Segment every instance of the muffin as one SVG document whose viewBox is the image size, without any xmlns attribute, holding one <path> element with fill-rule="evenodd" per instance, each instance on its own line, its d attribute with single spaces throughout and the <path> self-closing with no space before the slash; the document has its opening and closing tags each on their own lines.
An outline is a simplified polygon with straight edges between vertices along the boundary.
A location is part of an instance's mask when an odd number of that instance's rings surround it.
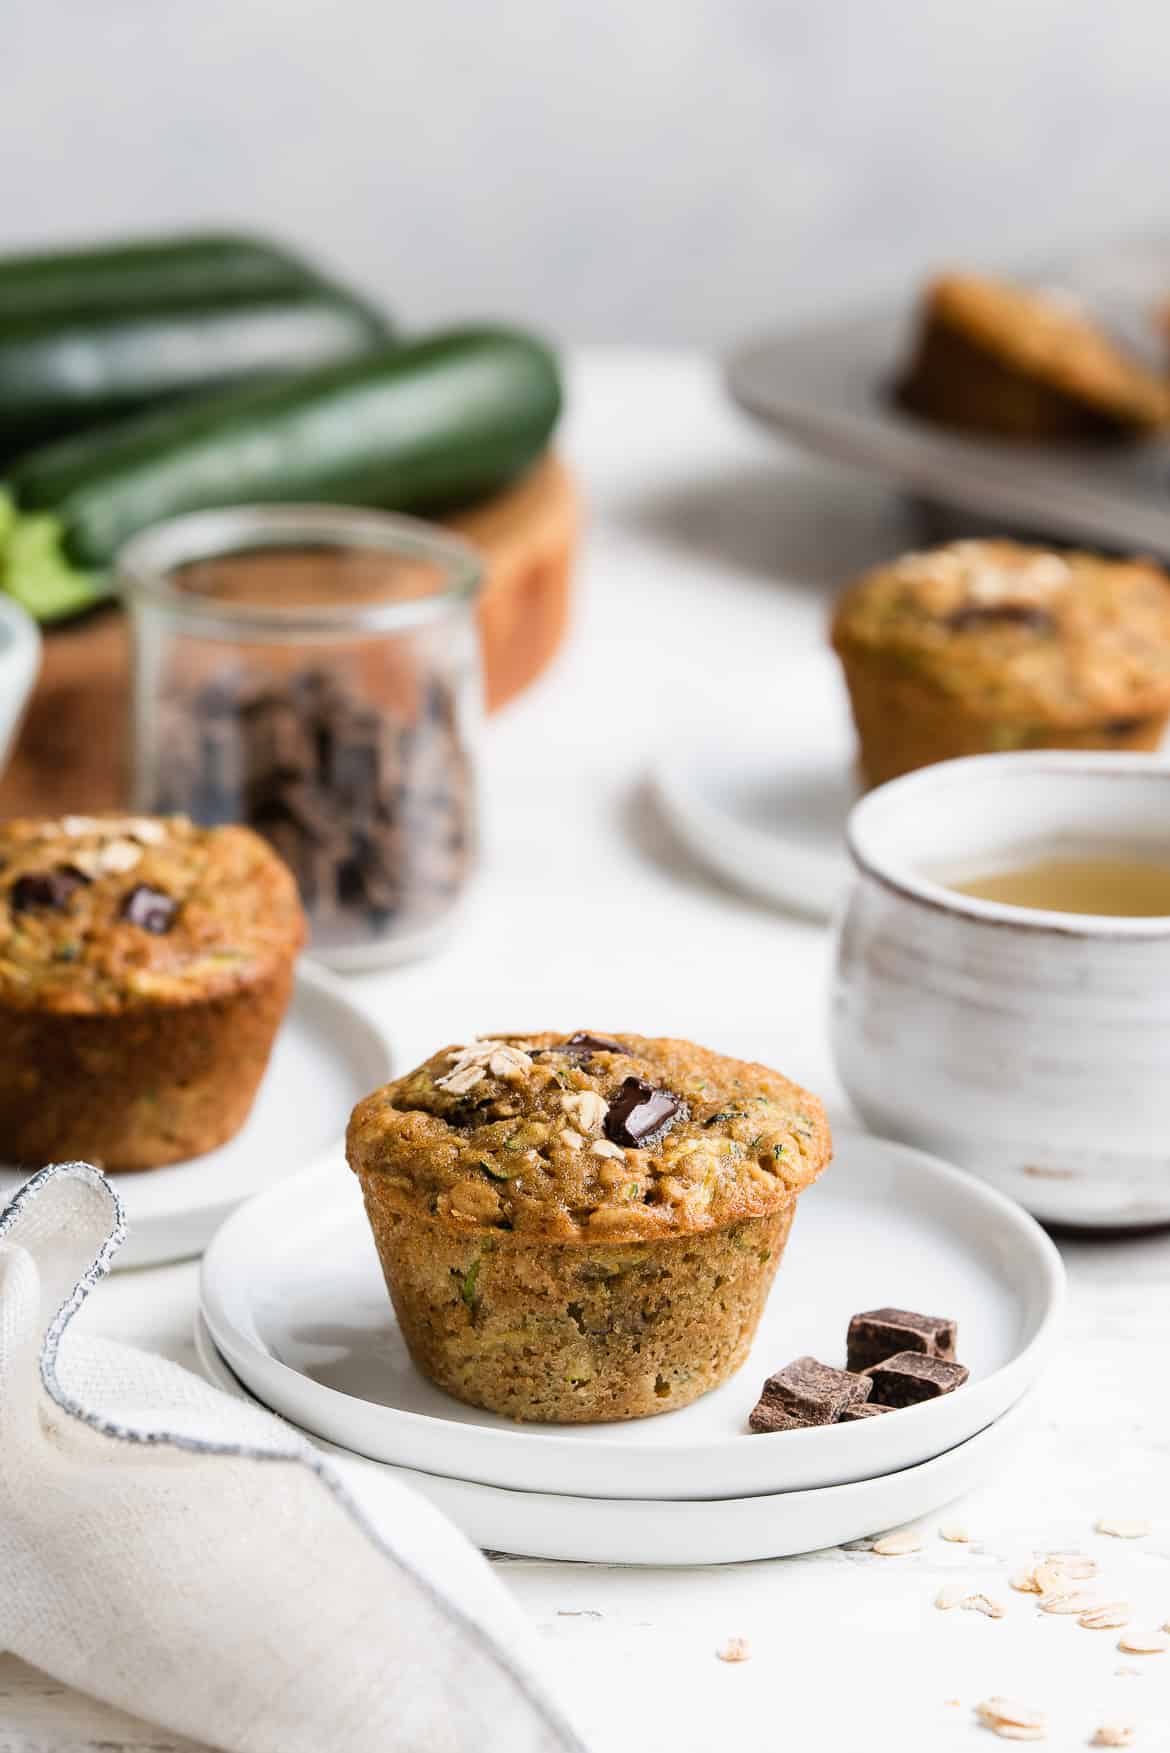
<svg viewBox="0 0 1170 1753">
<path fill-rule="evenodd" d="M 1170 713 L 1170 579 L 1150 561 L 1108 561 L 1082 552 L 1059 555 L 1005 541 L 967 541 L 909 555 L 860 579 L 843 597 L 834 616 L 831 641 L 843 665 L 860 742 L 863 777 L 872 786 L 931 762 L 982 752 L 1041 748 L 1156 749 Z"/>
<path fill-rule="evenodd" d="M 577 1422 L 631 1419 L 684 1406 L 731 1376 L 748 1352 L 792 1223 L 797 1199 L 831 1158 L 830 1133 L 819 1101 L 770 1069 L 716 1055 L 686 1041 L 582 1033 L 499 1037 L 444 1048 L 416 1070 L 369 1096 L 353 1113 L 347 1142 L 388 1287 L 410 1355 L 424 1374 L 458 1399 L 517 1420 Z"/>
<path fill-rule="evenodd" d="M 1120 348 L 1086 314 L 1060 297 L 979 276 L 955 273 L 938 278 L 926 293 L 914 355 L 898 389 L 898 398 L 909 410 L 940 423 L 973 432 L 1026 439 L 1104 438 L 1142 435 L 1164 424 L 1170 416 L 1170 390 L 1162 378 Z"/>
<path fill-rule="evenodd" d="M 142 1170 L 205 1153 L 232 1137 L 246 1119 L 290 995 L 294 961 L 305 931 L 293 876 L 259 837 L 243 827 L 200 828 L 184 818 L 67 816 L 58 820 L 14 820 L 0 825 L 0 1158 L 29 1164 L 80 1157 L 115 1170 Z"/>
</svg>

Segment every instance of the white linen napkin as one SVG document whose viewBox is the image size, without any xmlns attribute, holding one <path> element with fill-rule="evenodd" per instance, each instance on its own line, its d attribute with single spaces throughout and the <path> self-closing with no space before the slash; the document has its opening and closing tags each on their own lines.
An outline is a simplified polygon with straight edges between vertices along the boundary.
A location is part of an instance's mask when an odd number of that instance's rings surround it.
<svg viewBox="0 0 1170 1753">
<path fill-rule="evenodd" d="M 238 1753 L 582 1753 L 584 1744 L 537 1679 L 533 1633 L 478 1552 L 431 1506 L 394 1480 L 345 1480 L 292 1428 L 155 1356 L 67 1332 L 71 1318 L 107 1270 L 125 1232 L 117 1195 L 99 1171 L 76 1162 L 46 1169 L 26 1183 L 0 1215 L 0 1644 L 63 1682 L 172 1730 Z"/>
</svg>

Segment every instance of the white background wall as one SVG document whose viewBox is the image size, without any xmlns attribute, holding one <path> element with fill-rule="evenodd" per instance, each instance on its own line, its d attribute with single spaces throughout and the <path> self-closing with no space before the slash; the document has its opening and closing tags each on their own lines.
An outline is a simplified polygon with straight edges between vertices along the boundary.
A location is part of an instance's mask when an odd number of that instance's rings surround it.
<svg viewBox="0 0 1170 1753">
<path fill-rule="evenodd" d="M 746 330 L 823 306 L 849 304 L 940 259 L 1002 259 L 1170 222 L 1170 0 L 332 0 L 4 0 L 0 127 L 0 245 L 219 221 L 266 226 L 309 247 L 390 301 L 414 325 L 465 314 L 511 315 L 571 337 L 724 342 Z"/>
</svg>

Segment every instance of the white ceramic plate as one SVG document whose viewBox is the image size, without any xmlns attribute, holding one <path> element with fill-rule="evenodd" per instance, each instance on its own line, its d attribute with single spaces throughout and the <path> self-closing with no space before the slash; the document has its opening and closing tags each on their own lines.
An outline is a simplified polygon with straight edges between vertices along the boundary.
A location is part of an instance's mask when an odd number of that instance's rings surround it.
<svg viewBox="0 0 1170 1753">
<path fill-rule="evenodd" d="M 744 408 L 772 428 L 814 452 L 859 467 L 894 484 L 1006 524 L 1132 552 L 1170 553 L 1170 450 L 1164 437 L 1137 443 L 1011 443 L 946 431 L 898 410 L 889 391 L 905 359 L 915 318 L 912 299 L 900 307 L 818 322 L 743 346 L 727 364 L 730 392 Z M 1159 345 L 1149 314 L 1163 304 L 1170 279 L 1170 243 L 1156 240 L 1112 247 L 1050 265 L 1024 278 L 1074 296 L 1130 344 L 1145 350 Z"/>
<path fill-rule="evenodd" d="M 481 1548 L 544 1559 L 663 1566 L 728 1563 L 791 1556 L 861 1538 L 935 1512 L 997 1471 L 1028 1417 L 1026 1399 L 980 1433 L 942 1455 L 910 1469 L 854 1484 L 726 1500 L 685 1501 L 590 1498 L 507 1490 L 370 1461 L 319 1441 L 343 1475 L 349 1468 L 390 1475 L 424 1495 Z M 217 1350 L 203 1321 L 197 1316 L 195 1342 L 206 1375 L 225 1391 L 256 1404 Z"/>
<path fill-rule="evenodd" d="M 339 1159 L 259 1197 L 229 1220 L 204 1257 L 201 1307 L 217 1346 L 248 1388 L 266 1404 L 314 1434 L 373 1459 L 514 1490 L 615 1498 L 727 1498 L 846 1483 L 916 1465 L 969 1438 L 1002 1415 L 1033 1383 L 1053 1342 L 1063 1291 L 1063 1266 L 1050 1240 L 1020 1208 L 972 1178 L 912 1149 L 845 1132 L 825 1180 L 804 1198 L 751 1358 L 732 1381 L 680 1411 L 629 1423 L 570 1426 L 521 1425 L 463 1405 L 428 1383 L 411 1364 L 389 1305 L 355 1180 Z M 747 1435 L 746 1418 L 767 1374 L 804 1352 L 841 1363 L 849 1314 L 888 1303 L 956 1316 L 972 1381 L 954 1394 L 873 1422 L 772 1435 Z"/>
<path fill-rule="evenodd" d="M 243 1129 L 223 1147 L 187 1162 L 149 1171 L 111 1175 L 126 1211 L 129 1235 L 115 1262 L 118 1269 L 179 1260 L 201 1252 L 225 1218 L 244 1200 L 317 1162 L 339 1140 L 355 1102 L 392 1076 L 390 1049 L 381 1034 L 333 978 L 302 962 L 298 970 L 294 994 L 253 1109 Z M 22 1182 L 27 1172 L 0 1168 L 0 1204 Z"/>
<path fill-rule="evenodd" d="M 699 861 L 739 888 L 815 918 L 828 918 L 846 889 L 850 873 L 844 842 L 845 821 L 860 792 L 855 777 L 855 741 L 844 684 L 834 655 L 814 649 L 789 666 L 785 687 L 766 707 L 754 701 L 749 712 L 732 697 L 694 701 L 688 723 L 678 728 L 651 772 L 657 796 L 675 832 Z"/>
</svg>

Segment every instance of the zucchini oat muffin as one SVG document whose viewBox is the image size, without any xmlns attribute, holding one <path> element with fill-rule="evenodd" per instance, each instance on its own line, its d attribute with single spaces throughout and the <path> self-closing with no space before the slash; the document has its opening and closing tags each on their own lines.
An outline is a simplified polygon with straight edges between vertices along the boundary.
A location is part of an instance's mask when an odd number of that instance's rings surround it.
<svg viewBox="0 0 1170 1753">
<path fill-rule="evenodd" d="M 0 825 L 0 1160 L 28 1163 L 83 1157 L 112 1169 L 145 1169 L 204 1153 L 230 1138 L 246 1119 L 290 995 L 293 964 L 305 931 L 293 876 L 258 836 L 243 827 L 200 828 L 183 818 L 69 816 L 54 821 L 23 819 Z"/>
<path fill-rule="evenodd" d="M 1170 390 L 1161 377 L 1125 352 L 1073 304 L 1053 295 L 979 276 L 955 273 L 938 278 L 926 294 L 914 356 L 898 390 L 899 401 L 912 411 L 943 424 L 986 434 L 1029 439 L 1102 438 L 1140 435 L 1165 424 L 1170 415 Z"/>
<path fill-rule="evenodd" d="M 388 1288 L 410 1353 L 421 1372 L 459 1399 L 522 1420 L 576 1422 L 629 1419 L 683 1406 L 729 1377 L 747 1354 L 792 1222 L 798 1196 L 830 1160 L 832 1142 L 820 1102 L 772 1070 L 715 1055 L 686 1041 L 577 1033 L 487 1039 L 443 1049 L 415 1071 L 369 1096 L 354 1112 L 348 1134 L 348 1160 L 359 1178 Z"/>
<path fill-rule="evenodd" d="M 843 664 L 859 738 L 863 775 L 871 786 L 935 761 L 983 752 L 1041 748 L 1156 749 L 1170 713 L 1170 579 L 1154 563 L 1109 561 L 1084 553 L 1055 554 L 1005 541 L 969 541 L 908 555 L 859 579 L 839 602 L 831 640 Z"/>
</svg>

